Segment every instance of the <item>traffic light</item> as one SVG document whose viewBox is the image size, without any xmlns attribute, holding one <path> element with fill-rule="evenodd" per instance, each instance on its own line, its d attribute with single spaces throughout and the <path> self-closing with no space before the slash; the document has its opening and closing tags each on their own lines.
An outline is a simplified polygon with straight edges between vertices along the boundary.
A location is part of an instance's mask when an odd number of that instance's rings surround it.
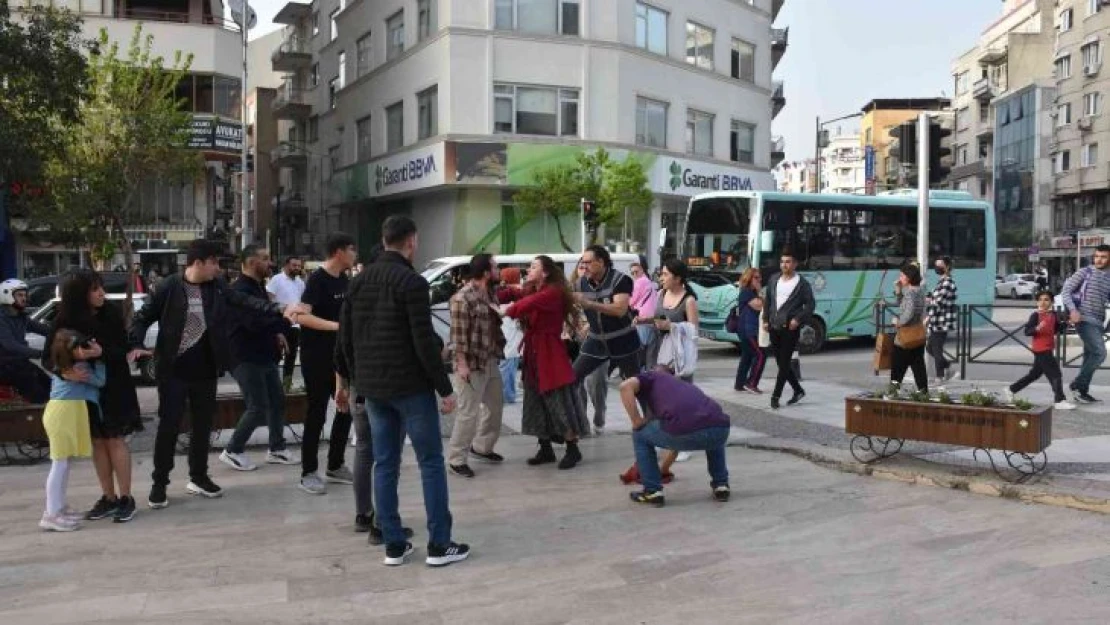
<svg viewBox="0 0 1110 625">
<path fill-rule="evenodd" d="M 906 122 L 890 130 L 890 136 L 898 140 L 898 144 L 897 148 L 891 148 L 888 154 L 889 156 L 897 159 L 903 165 L 911 165 L 916 164 L 917 150 L 917 133 L 916 122 Z"/>
<path fill-rule="evenodd" d="M 591 200 L 581 199 L 581 208 L 583 221 L 587 226 L 592 227 L 596 226 L 598 222 L 598 216 L 595 202 Z"/>
<path fill-rule="evenodd" d="M 952 135 L 952 130 L 942 127 L 939 121 L 931 119 L 929 127 L 929 186 L 937 185 L 944 181 L 950 171 L 949 167 L 942 165 L 942 159 L 951 154 L 951 149 L 942 145 L 943 138 Z"/>
</svg>

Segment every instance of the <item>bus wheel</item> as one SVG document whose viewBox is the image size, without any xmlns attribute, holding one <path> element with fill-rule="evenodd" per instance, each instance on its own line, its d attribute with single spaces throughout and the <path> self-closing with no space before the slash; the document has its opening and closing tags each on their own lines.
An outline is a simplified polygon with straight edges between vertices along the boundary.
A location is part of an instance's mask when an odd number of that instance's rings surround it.
<svg viewBox="0 0 1110 625">
<path fill-rule="evenodd" d="M 823 347 L 826 337 L 825 325 L 821 319 L 816 317 L 812 317 L 801 326 L 798 345 L 798 350 L 800 354 L 813 354 L 819 352 Z"/>
</svg>

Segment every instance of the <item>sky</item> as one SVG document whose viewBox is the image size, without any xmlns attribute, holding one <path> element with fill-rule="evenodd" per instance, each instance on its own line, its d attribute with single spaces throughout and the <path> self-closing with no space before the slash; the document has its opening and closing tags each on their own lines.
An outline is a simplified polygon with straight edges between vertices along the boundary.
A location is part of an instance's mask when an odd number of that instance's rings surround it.
<svg viewBox="0 0 1110 625">
<path fill-rule="evenodd" d="M 790 27 L 788 48 L 773 77 L 784 82 L 786 106 L 772 124 L 772 134 L 785 137 L 787 160 L 798 160 L 813 157 L 816 116 L 830 119 L 857 112 L 871 99 L 882 98 L 952 96 L 951 62 L 959 55 L 974 46 L 983 30 L 1003 14 L 1001 0 L 786 0 L 775 27 Z M 252 38 L 281 27 L 270 22 L 287 0 L 252 0 L 259 21 Z M 846 133 L 859 128 L 850 120 L 825 126 L 835 136 L 838 126 Z"/>
</svg>

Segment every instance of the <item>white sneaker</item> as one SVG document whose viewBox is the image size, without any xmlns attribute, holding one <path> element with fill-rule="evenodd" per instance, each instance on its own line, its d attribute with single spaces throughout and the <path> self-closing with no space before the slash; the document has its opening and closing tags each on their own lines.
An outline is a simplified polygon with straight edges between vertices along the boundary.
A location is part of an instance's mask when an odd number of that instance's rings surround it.
<svg viewBox="0 0 1110 625">
<path fill-rule="evenodd" d="M 287 450 L 280 450 L 268 452 L 266 458 L 266 463 L 271 464 L 292 465 L 300 463 L 300 460 L 295 453 Z"/>
<path fill-rule="evenodd" d="M 1015 395 L 1009 387 L 1008 387 L 1003 390 L 1003 395 L 1007 403 L 1013 404 L 1015 400 Z"/>
<path fill-rule="evenodd" d="M 221 462 L 238 471 L 254 471 L 258 467 L 252 463 L 246 454 L 229 452 L 225 449 L 218 458 Z"/>
<path fill-rule="evenodd" d="M 675 462 L 680 463 L 689 461 L 693 455 L 690 452 L 680 451 L 677 456 Z"/>
<path fill-rule="evenodd" d="M 40 528 L 47 531 L 64 532 L 71 532 L 80 529 L 80 525 L 75 521 L 68 519 L 62 515 L 51 515 L 44 513 L 39 523 Z"/>
<path fill-rule="evenodd" d="M 298 487 L 303 491 L 309 494 L 320 495 L 326 494 L 327 490 L 327 484 L 315 472 L 301 477 Z"/>
<path fill-rule="evenodd" d="M 1070 410 L 1074 410 L 1078 407 L 1076 405 L 1066 400 L 1063 400 L 1054 404 L 1054 408 L 1057 410 L 1061 410 L 1065 411 Z"/>
</svg>

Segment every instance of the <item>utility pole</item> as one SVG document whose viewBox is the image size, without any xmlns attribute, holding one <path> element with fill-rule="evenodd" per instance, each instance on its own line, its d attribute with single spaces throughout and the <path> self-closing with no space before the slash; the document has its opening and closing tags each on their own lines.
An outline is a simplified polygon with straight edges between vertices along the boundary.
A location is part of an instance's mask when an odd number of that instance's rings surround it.
<svg viewBox="0 0 1110 625">
<path fill-rule="evenodd" d="M 241 33 L 242 62 L 241 81 L 241 178 L 240 182 L 241 200 L 241 248 L 253 242 L 253 230 L 249 219 L 250 201 L 250 196 L 247 179 L 248 171 L 248 152 L 247 129 L 248 119 L 247 92 L 248 70 L 248 37 L 249 29 L 254 26 L 257 18 L 253 10 L 245 0 L 229 0 L 229 5 L 233 17 L 237 17 Z"/>
<path fill-rule="evenodd" d="M 818 115 L 816 119 L 815 142 L 815 174 L 816 180 L 815 189 L 818 194 L 820 192 L 821 174 L 821 121 Z"/>
<path fill-rule="evenodd" d="M 917 158 L 918 180 L 917 255 L 922 273 L 928 268 L 929 241 L 929 171 L 930 167 L 929 154 L 929 139 L 930 124 L 928 112 L 921 112 L 918 119 L 917 142 L 918 154 Z"/>
</svg>

